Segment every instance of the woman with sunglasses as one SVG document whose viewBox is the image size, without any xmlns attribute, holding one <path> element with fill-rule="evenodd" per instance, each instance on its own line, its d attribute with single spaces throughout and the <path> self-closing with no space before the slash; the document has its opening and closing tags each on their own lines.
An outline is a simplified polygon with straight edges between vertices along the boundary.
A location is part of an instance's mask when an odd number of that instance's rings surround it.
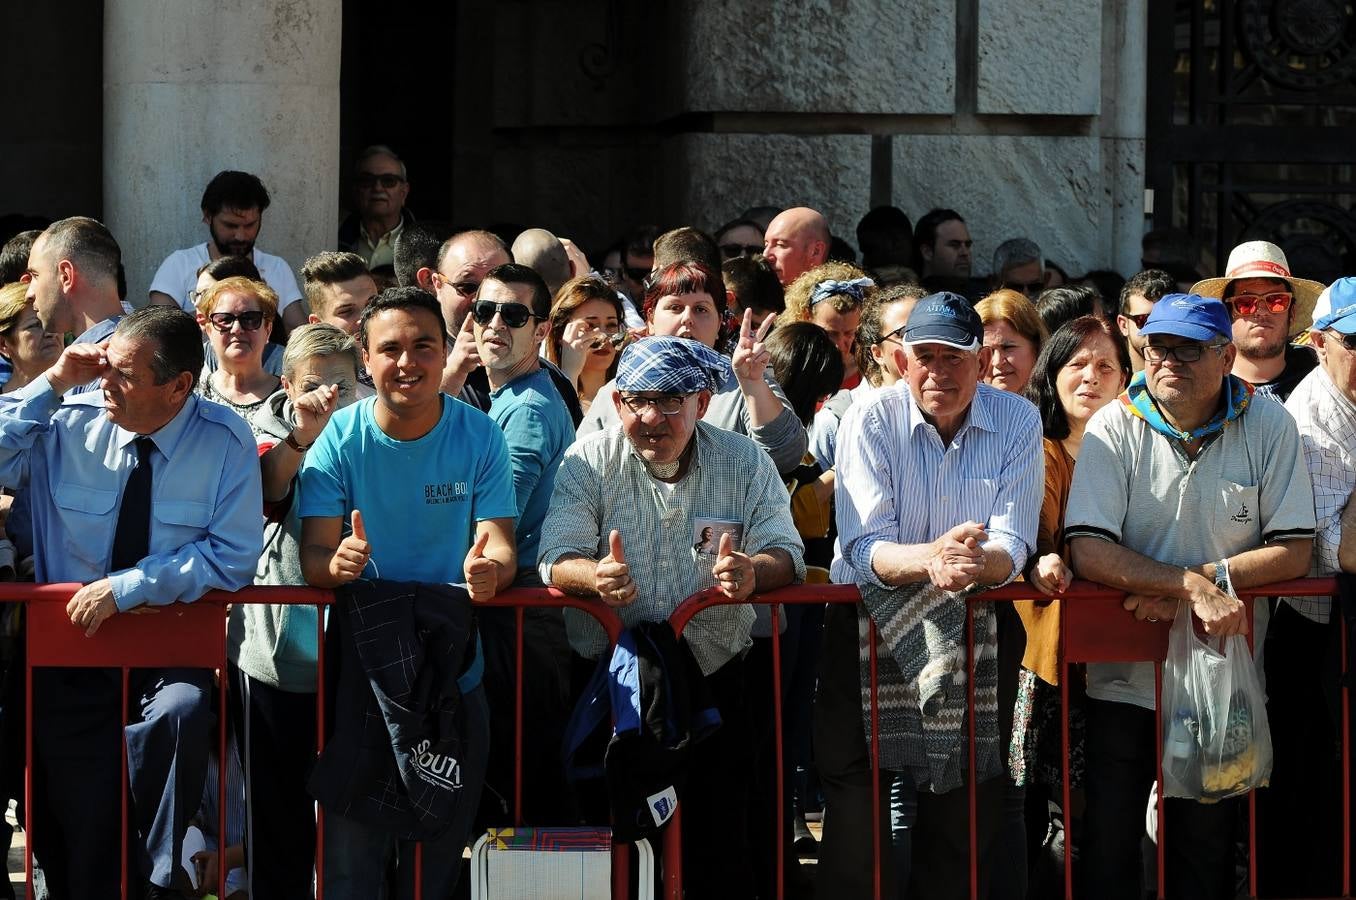
<svg viewBox="0 0 1356 900">
<path fill-rule="evenodd" d="M 600 278 L 590 275 L 573 279 L 563 285 L 556 294 L 549 316 L 550 330 L 545 346 L 546 359 L 561 369 L 575 387 L 581 408 L 587 413 L 599 389 L 615 375 L 621 340 L 624 336 L 624 307 L 616 291 Z"/>
<path fill-rule="evenodd" d="M 752 327 L 750 310 L 738 326 L 729 319 L 726 292 L 721 274 L 698 262 L 684 261 L 668 265 L 645 281 L 643 312 L 649 334 L 692 338 L 712 348 L 724 347 L 727 335 L 738 334 L 731 363 L 736 377 L 731 386 L 713 395 L 703 418 L 706 423 L 750 437 L 769 454 L 780 473 L 792 471 L 799 465 L 807 447 L 806 431 L 786 399 L 769 366 L 769 354 L 762 342 L 773 324 L 770 317 L 757 331 Z M 613 402 L 594 403 L 576 432 L 580 438 L 620 422 Z M 616 386 L 610 381 L 600 389 L 602 397 L 610 397 Z"/>
<path fill-rule="evenodd" d="M 205 290 L 197 299 L 198 321 L 218 362 L 217 370 L 204 372 L 198 383 L 197 392 L 206 399 L 220 403 L 236 411 L 249 425 L 257 438 L 260 433 L 253 421 L 254 414 L 280 386 L 280 379 L 263 368 L 263 357 L 277 309 L 277 295 L 264 283 L 237 276 L 219 281 Z"/>
<path fill-rule="evenodd" d="M 1041 593 L 1054 597 L 1066 590 L 1073 579 L 1061 531 L 1074 468 L 1087 424 L 1096 412 L 1115 400 L 1128 384 L 1132 374 L 1129 354 L 1114 325 L 1100 315 L 1086 315 L 1067 322 L 1049 338 L 1036 362 L 1026 394 L 1041 411 L 1044 432 L 1045 492 L 1038 526 L 1036 551 L 1026 565 L 1025 578 Z M 1061 775 L 1060 694 L 1058 686 L 1059 600 L 1040 605 L 1029 601 L 1014 604 L 1028 635 L 1019 680 L 1008 767 L 1014 784 L 1026 788 L 1028 859 L 1033 861 L 1047 832 L 1049 801 L 1058 801 Z M 1070 758 L 1071 787 L 1080 786 L 1083 770 L 1082 713 L 1082 678 L 1071 679 L 1071 699 L 1078 701 L 1070 711 L 1072 734 Z"/>
</svg>

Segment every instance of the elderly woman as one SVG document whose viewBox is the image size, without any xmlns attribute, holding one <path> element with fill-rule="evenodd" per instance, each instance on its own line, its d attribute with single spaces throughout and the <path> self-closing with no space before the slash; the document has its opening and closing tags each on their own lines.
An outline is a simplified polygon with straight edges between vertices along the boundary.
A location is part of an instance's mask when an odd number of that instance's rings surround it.
<svg viewBox="0 0 1356 900">
<path fill-rule="evenodd" d="M 262 360 L 277 311 L 277 295 L 265 284 L 240 276 L 233 276 L 217 282 L 206 289 L 197 299 L 198 321 L 218 362 L 215 372 L 205 368 L 196 390 L 205 398 L 228 406 L 249 422 L 257 437 L 260 432 L 251 419 L 280 385 L 279 378 L 264 369 Z"/>
<path fill-rule="evenodd" d="M 549 314 L 550 330 L 545 346 L 546 359 L 557 365 L 575 386 L 581 408 L 587 413 L 599 389 L 615 376 L 620 343 L 624 335 L 624 307 L 616 291 L 600 278 L 591 275 L 576 278 L 562 285 L 556 295 Z"/>
<path fill-rule="evenodd" d="M 314 757 L 317 642 L 316 607 L 301 605 L 236 604 L 232 607 L 228 629 L 228 652 L 233 716 L 250 776 L 250 809 L 269 808 L 269 815 L 250 818 L 250 864 L 254 877 L 281 896 L 297 897 L 309 895 L 315 843 L 313 802 L 306 791 L 307 772 Z M 254 583 L 272 585 L 304 585 L 299 558 L 300 524 L 297 474 L 307 451 L 335 411 L 354 402 L 360 358 L 352 337 L 327 323 L 299 327 L 292 333 L 283 361 L 282 387 L 256 411 L 251 425 L 258 439 L 266 511 L 265 542 Z"/>
<path fill-rule="evenodd" d="M 0 353 L 12 366 L 12 374 L 1 390 L 9 392 L 22 388 L 46 371 L 61 354 L 62 344 L 59 336 L 46 331 L 35 310 L 33 303 L 26 299 L 27 285 L 15 282 L 0 288 Z"/>
<path fill-rule="evenodd" d="M 776 381 L 763 340 L 773 323 L 770 319 L 755 333 L 751 324 L 751 311 L 745 311 L 732 361 L 735 377 L 731 383 L 714 393 L 702 420 L 711 425 L 746 435 L 767 452 L 780 472 L 790 472 L 799 466 L 807 445 L 805 430 Z M 677 262 L 665 267 L 647 283 L 643 307 L 649 335 L 687 337 L 713 348 L 719 347 L 734 328 L 728 316 L 725 287 L 720 274 L 697 262 Z M 578 438 L 617 424 L 619 420 L 615 405 L 609 402 L 594 403 L 578 429 Z M 605 398 L 616 388 L 613 381 L 600 388 Z"/>
<path fill-rule="evenodd" d="M 1000 389 L 1019 394 L 1025 390 L 1047 332 L 1034 304 L 1021 293 L 1008 289 L 1001 289 L 986 296 L 975 307 L 984 325 L 984 346 L 991 348 L 990 370 L 982 376 L 984 382 Z"/>
<path fill-rule="evenodd" d="M 837 345 L 844 364 L 845 376 L 841 387 L 847 390 L 855 387 L 862 381 L 855 356 L 857 333 L 863 305 L 876 294 L 875 284 L 864 271 L 848 263 L 831 261 L 804 272 L 787 287 L 785 294 L 785 309 L 777 319 L 783 325 L 798 321 L 809 321 L 819 326 Z"/>
</svg>

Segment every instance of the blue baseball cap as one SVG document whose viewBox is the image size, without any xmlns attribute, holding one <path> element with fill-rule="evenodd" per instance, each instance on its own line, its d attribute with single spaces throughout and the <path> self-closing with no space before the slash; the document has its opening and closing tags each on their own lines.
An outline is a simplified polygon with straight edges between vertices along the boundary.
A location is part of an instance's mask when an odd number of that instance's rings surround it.
<svg viewBox="0 0 1356 900">
<path fill-rule="evenodd" d="M 911 312 L 904 330 L 903 343 L 908 346 L 924 343 L 939 343 L 965 350 L 977 350 L 982 343 L 983 335 L 983 322 L 970 302 L 962 296 L 951 292 L 940 292 L 920 299 Z"/>
<path fill-rule="evenodd" d="M 1222 337 L 1232 340 L 1232 325 L 1228 309 L 1221 300 L 1194 294 L 1167 294 L 1156 302 L 1145 324 L 1139 331 L 1141 335 L 1169 334 L 1203 342 Z"/>
<path fill-rule="evenodd" d="M 1325 293 L 1329 301 L 1329 310 L 1314 321 L 1310 330 L 1320 331 L 1330 328 L 1345 335 L 1356 333 L 1356 277 L 1347 277 L 1336 280 Z"/>
</svg>

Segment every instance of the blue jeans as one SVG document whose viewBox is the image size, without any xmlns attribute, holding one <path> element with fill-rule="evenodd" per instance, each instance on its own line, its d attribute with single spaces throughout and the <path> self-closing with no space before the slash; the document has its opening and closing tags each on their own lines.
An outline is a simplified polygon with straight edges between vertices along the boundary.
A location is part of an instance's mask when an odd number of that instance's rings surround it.
<svg viewBox="0 0 1356 900">
<path fill-rule="evenodd" d="M 392 896 L 405 900 L 414 897 L 414 879 L 415 842 L 396 839 L 389 830 L 366 825 L 328 811 L 324 816 L 324 896 L 329 900 L 383 900 Z M 449 835 L 436 841 L 424 842 L 422 854 L 422 896 L 433 898 L 451 897 L 459 877 L 465 840 L 464 831 L 451 828 Z M 389 864 L 394 856 L 398 889 L 392 895 L 386 877 Z"/>
</svg>

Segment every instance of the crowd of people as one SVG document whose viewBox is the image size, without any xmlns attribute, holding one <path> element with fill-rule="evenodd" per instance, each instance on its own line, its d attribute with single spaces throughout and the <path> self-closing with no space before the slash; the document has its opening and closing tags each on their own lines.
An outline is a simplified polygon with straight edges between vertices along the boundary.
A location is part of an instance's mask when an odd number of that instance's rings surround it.
<svg viewBox="0 0 1356 900">
<path fill-rule="evenodd" d="M 211 179 L 200 202 L 208 240 L 168 254 L 144 297 L 128 298 L 119 242 L 98 220 L 73 216 L 12 237 L 0 252 L 0 485 L 6 488 L 0 578 L 81 584 L 66 606 L 71 623 L 92 638 L 107 620 L 254 584 L 336 589 L 321 684 L 316 606 L 234 603 L 226 620 L 228 709 L 215 709 L 212 671 L 134 670 L 124 726 L 116 671 L 41 668 L 33 671 L 32 841 L 44 897 L 117 897 L 124 863 L 144 897 L 312 897 L 320 805 L 326 897 L 358 899 L 455 895 L 469 837 L 522 811 L 527 824 L 661 828 L 680 801 L 687 897 L 775 897 L 777 844 L 783 845 L 787 896 L 870 897 L 877 872 L 884 897 L 970 897 L 970 763 L 974 763 L 980 897 L 1054 897 L 1045 857 L 1063 821 L 1075 822 L 1078 896 L 1140 899 L 1146 887 L 1145 823 L 1158 753 L 1152 664 L 1060 665 L 1060 603 L 1076 577 L 1123 590 L 1125 631 L 1192 615 L 1209 637 L 1252 632 L 1276 749 L 1270 786 L 1259 792 L 1259 870 L 1267 897 L 1335 892 L 1340 874 L 1340 627 L 1330 598 L 1238 599 L 1237 591 L 1303 576 L 1356 573 L 1356 277 L 1321 285 L 1292 272 L 1278 245 L 1247 241 L 1209 278 L 1191 236 L 1170 229 L 1145 235 L 1143 270 L 1071 278 L 1024 235 L 1000 242 L 987 277 L 973 272 L 969 224 L 954 210 L 871 209 L 856 228 L 858 252 L 813 209 L 753 207 L 715 230 L 640 228 L 593 254 L 542 228 L 441 230 L 414 219 L 404 162 L 380 145 L 356 158 L 353 215 L 299 270 L 254 246 L 271 198 L 257 176 L 228 170 Z M 514 611 L 482 604 L 511 588 L 544 585 L 610 609 L 640 637 L 623 643 L 646 664 L 665 657 L 664 689 L 703 709 L 677 724 L 684 775 L 672 794 L 649 794 L 645 753 L 609 746 L 605 778 L 581 775 L 572 711 L 618 669 L 608 635 L 585 609 L 531 608 L 522 616 L 522 669 Z M 1166 799 L 1166 883 L 1171 897 L 1234 897 L 1243 802 Z M 3 701 L 0 789 L 21 800 L 23 660 L 11 651 Z M 859 604 L 785 605 L 774 619 L 754 597 L 805 581 L 856 585 Z M 731 601 L 699 611 L 673 651 L 645 636 L 687 597 L 711 587 Z M 217 836 L 213 722 L 229 721 L 231 825 Z M 973 607 L 974 660 L 966 655 L 967 597 L 1019 579 L 1042 599 Z M 515 672 L 525 704 L 521 797 L 514 782 Z M 1070 721 L 1072 808 L 1063 809 L 1061 722 Z M 786 713 L 778 733 L 771 702 L 774 630 Z M 209 835 L 192 871 L 180 864 L 190 826 Z M 130 821 L 120 821 L 120 743 L 127 749 Z M 317 694 L 326 706 L 326 750 L 317 760 Z M 779 786 L 767 776 L 779 747 L 792 777 Z M 11 646 L 24 625 L 12 614 L 2 621 Z M 233 874 L 216 885 L 218 852 Z"/>
</svg>

